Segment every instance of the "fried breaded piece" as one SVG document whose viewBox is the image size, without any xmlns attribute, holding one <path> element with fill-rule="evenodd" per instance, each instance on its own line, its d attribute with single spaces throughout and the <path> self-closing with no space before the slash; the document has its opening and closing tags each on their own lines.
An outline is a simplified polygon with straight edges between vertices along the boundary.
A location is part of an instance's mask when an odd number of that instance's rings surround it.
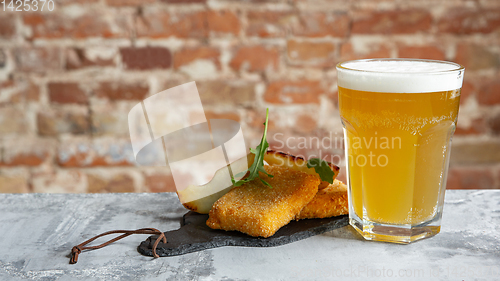
<svg viewBox="0 0 500 281">
<path fill-rule="evenodd" d="M 309 218 L 325 218 L 347 214 L 349 213 L 348 207 L 348 203 L 347 186 L 339 180 L 335 180 L 334 182 L 327 187 L 318 191 L 314 198 L 305 206 L 297 216 L 296 219 L 297 220 Z"/>
<path fill-rule="evenodd" d="M 290 222 L 300 211 L 306 205 L 310 202 L 317 192 L 320 181 L 317 177 L 298 171 L 289 168 L 277 166 L 265 166 L 266 171 L 275 177 L 271 178 L 262 174 L 261 175 L 272 187 L 267 186 L 257 179 L 234 188 L 214 203 L 211 210 L 206 224 L 213 229 L 221 229 L 229 231 L 236 230 L 255 237 L 270 237 L 279 229 Z"/>
<path fill-rule="evenodd" d="M 317 173 L 314 168 L 307 168 L 307 161 L 302 157 L 296 156 L 282 152 L 272 151 L 274 150 L 268 150 L 264 156 L 264 160 L 270 165 L 274 165 L 283 166 L 289 167 L 295 170 L 300 171 L 320 177 Z M 337 177 L 340 169 L 339 167 L 331 163 L 326 162 L 330 168 L 334 173 L 333 180 Z M 321 181 L 321 182 L 318 188 L 320 190 L 327 187 L 330 184 L 326 181 Z"/>
</svg>

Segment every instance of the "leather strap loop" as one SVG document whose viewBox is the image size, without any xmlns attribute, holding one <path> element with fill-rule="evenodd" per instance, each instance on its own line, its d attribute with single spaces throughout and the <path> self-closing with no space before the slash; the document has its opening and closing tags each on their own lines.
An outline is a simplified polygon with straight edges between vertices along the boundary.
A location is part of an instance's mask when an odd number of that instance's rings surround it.
<svg viewBox="0 0 500 281">
<path fill-rule="evenodd" d="M 154 228 L 141 228 L 143 229 L 131 230 L 115 230 L 106 232 L 89 239 L 82 243 L 72 248 L 71 253 L 70 264 L 74 264 L 77 263 L 79 254 L 85 250 L 92 250 L 101 248 L 119 240 L 129 236 L 133 234 L 140 234 L 159 235 L 155 242 L 153 246 L 153 257 L 158 258 L 156 251 L 157 246 L 162 239 L 165 244 L 167 241 L 164 233 Z M 104 243 L 96 246 L 84 246 L 89 243 L 103 236 L 118 233 L 123 233 L 123 234 Z"/>
</svg>

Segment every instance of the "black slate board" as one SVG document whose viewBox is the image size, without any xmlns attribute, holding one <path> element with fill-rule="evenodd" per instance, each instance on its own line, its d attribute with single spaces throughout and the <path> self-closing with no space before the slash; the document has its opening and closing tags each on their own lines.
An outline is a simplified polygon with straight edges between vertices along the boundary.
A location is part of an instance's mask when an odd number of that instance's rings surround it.
<svg viewBox="0 0 500 281">
<path fill-rule="evenodd" d="M 169 256 L 175 256 L 217 247 L 230 246 L 261 247 L 272 247 L 286 244 L 300 240 L 348 225 L 348 215 L 322 219 L 307 219 L 296 221 L 292 221 L 287 225 L 278 230 L 273 236 L 266 238 L 260 238 L 252 237 L 236 231 L 214 230 L 205 225 L 209 215 L 204 215 L 192 212 L 188 212 L 183 217 L 180 228 L 176 230 L 165 232 L 167 243 L 160 242 L 157 247 L 156 251 L 158 255 L 162 257 Z M 149 256 L 153 256 L 152 251 L 152 247 L 155 241 L 158 236 L 151 236 L 140 244 L 138 248 L 139 253 Z"/>
</svg>

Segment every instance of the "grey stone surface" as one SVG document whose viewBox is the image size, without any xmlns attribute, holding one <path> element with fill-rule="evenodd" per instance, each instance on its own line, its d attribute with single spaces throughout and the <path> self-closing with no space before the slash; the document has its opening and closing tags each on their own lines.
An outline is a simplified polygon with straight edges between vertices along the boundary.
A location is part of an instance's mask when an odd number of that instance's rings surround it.
<svg viewBox="0 0 500 281">
<path fill-rule="evenodd" d="M 500 190 L 472 191 L 447 191 L 441 233 L 432 238 L 406 245 L 365 241 L 348 226 L 282 246 L 269 248 L 233 247 L 223 247 L 179 256 L 154 259 L 137 253 L 137 246 L 147 235 L 133 235 L 102 249 L 82 253 L 77 264 L 73 265 L 68 264 L 71 247 L 107 230 L 153 227 L 166 231 L 177 229 L 182 215 L 186 212 L 174 194 L 0 194 L 0 280 L 339 280 L 500 280 Z"/>
</svg>

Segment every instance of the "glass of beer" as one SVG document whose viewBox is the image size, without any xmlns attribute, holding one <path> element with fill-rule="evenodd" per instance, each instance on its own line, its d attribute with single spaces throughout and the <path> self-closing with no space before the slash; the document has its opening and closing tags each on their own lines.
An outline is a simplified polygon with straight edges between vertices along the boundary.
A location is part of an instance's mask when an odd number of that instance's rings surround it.
<svg viewBox="0 0 500 281">
<path fill-rule="evenodd" d="M 349 192 L 349 222 L 365 239 L 398 243 L 410 243 L 439 233 L 443 208 L 451 141 L 456 126 L 464 68 L 459 64 L 442 61 L 410 59 L 370 59 L 342 62 L 337 65 L 338 77 L 339 108 L 344 130 L 345 150 Z"/>
</svg>

